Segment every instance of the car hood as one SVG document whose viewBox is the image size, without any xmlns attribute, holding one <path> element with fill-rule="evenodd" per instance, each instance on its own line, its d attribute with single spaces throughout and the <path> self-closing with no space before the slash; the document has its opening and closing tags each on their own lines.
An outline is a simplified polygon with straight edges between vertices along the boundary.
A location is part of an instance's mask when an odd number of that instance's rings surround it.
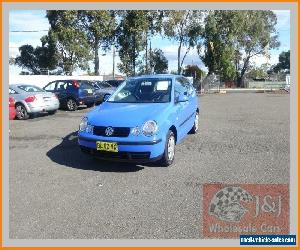
<svg viewBox="0 0 300 250">
<path fill-rule="evenodd" d="M 170 105 L 170 103 L 118 103 L 104 102 L 102 105 L 98 106 L 87 115 L 89 121 L 92 125 L 101 126 L 127 127 L 140 126 L 148 120 L 155 120 L 157 121 L 161 118 L 159 118 Z"/>
</svg>

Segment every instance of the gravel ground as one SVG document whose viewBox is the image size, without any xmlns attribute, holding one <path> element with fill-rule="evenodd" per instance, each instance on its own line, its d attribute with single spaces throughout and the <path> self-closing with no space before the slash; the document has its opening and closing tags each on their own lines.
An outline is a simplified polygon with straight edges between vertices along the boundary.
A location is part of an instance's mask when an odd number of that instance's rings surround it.
<svg viewBox="0 0 300 250">
<path fill-rule="evenodd" d="M 258 94 L 250 93 L 248 94 L 221 94 L 200 96 L 200 132 L 196 135 L 188 135 L 182 143 L 177 145 L 175 164 L 168 168 L 151 165 L 132 165 L 121 163 L 112 163 L 95 160 L 81 153 L 77 145 L 76 131 L 83 114 L 89 110 L 85 109 L 74 112 L 59 111 L 54 116 L 44 116 L 24 121 L 10 120 L 10 238 L 19 239 L 41 239 L 114 238 L 165 238 L 202 238 L 202 184 L 215 182 L 228 183 L 289 183 L 289 94 Z"/>
</svg>

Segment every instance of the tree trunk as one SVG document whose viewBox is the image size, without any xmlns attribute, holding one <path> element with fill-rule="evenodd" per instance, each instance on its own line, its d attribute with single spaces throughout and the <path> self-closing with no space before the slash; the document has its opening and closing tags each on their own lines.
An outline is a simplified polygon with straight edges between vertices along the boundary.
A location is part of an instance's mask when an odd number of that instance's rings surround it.
<svg viewBox="0 0 300 250">
<path fill-rule="evenodd" d="M 149 73 L 148 70 L 148 36 L 146 32 L 146 48 L 145 61 L 146 61 L 145 68 L 145 73 L 148 74 Z"/>
<path fill-rule="evenodd" d="M 135 57 L 136 51 L 136 38 L 134 34 L 133 36 L 133 59 L 132 57 L 133 61 L 133 73 L 134 77 L 136 73 L 136 55 Z"/>
<path fill-rule="evenodd" d="M 95 75 L 99 75 L 99 56 L 98 52 L 99 48 L 99 39 L 97 38 L 95 39 L 94 50 L 94 73 Z"/>
<path fill-rule="evenodd" d="M 181 73 L 181 67 L 180 63 L 181 53 L 181 45 L 182 47 L 181 43 L 181 41 L 178 48 L 178 72 L 177 72 L 179 76 Z"/>
</svg>

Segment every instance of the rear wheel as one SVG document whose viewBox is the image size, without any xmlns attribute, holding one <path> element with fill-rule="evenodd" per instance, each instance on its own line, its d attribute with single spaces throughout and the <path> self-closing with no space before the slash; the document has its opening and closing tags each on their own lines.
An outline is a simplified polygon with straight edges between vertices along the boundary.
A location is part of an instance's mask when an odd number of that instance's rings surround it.
<svg viewBox="0 0 300 250">
<path fill-rule="evenodd" d="M 161 160 L 160 161 L 161 165 L 165 166 L 169 166 L 173 163 L 175 155 L 175 137 L 174 133 L 170 130 L 169 129 L 166 139 L 166 141 L 164 153 Z"/>
<path fill-rule="evenodd" d="M 17 119 L 21 120 L 25 120 L 29 118 L 29 115 L 24 105 L 22 104 L 16 104 L 16 115 Z"/>
<path fill-rule="evenodd" d="M 66 104 L 67 110 L 72 111 L 76 111 L 78 107 L 78 106 L 75 100 L 71 98 L 67 100 Z"/>
<path fill-rule="evenodd" d="M 57 111 L 58 110 L 54 110 L 52 111 L 48 111 L 49 116 L 50 115 L 54 115 Z"/>
</svg>

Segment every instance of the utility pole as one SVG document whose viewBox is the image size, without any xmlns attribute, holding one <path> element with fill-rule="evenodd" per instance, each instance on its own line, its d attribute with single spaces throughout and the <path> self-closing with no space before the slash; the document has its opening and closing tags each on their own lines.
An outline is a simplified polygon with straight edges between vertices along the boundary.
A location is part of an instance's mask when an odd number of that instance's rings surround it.
<svg viewBox="0 0 300 250">
<path fill-rule="evenodd" d="M 115 46 L 113 43 L 113 79 L 115 79 Z"/>
</svg>

